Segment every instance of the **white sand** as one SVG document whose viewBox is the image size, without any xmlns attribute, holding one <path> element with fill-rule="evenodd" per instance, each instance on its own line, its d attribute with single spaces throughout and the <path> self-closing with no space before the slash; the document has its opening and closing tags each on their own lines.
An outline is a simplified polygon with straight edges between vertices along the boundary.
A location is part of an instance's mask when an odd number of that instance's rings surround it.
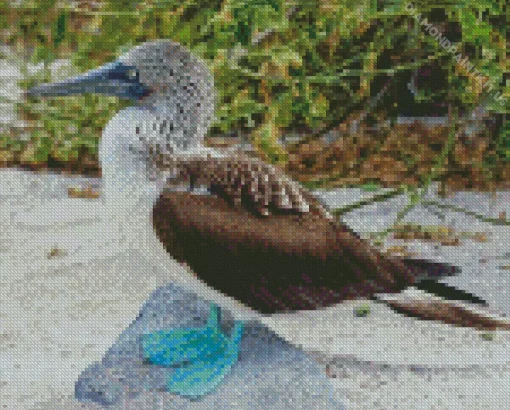
<svg viewBox="0 0 510 410">
<path fill-rule="evenodd" d="M 100 222 L 102 208 L 100 200 L 67 199 L 67 187 L 98 183 L 92 180 L 31 174 L 19 171 L 0 170 L 0 409 L 71 409 L 74 382 L 82 370 L 99 358 L 136 316 L 142 303 L 164 278 L 144 257 L 137 239 L 129 236 L 129 227 L 114 228 Z M 319 356 L 328 368 L 336 395 L 352 409 L 504 409 L 510 402 L 510 333 L 496 332 L 492 341 L 484 341 L 478 332 L 430 322 L 421 322 L 395 314 L 380 304 L 371 304 L 372 313 L 367 318 L 354 318 L 352 310 L 359 302 L 334 307 L 318 312 L 309 312 L 267 319 L 266 323 L 288 340 L 313 352 L 322 352 Z M 460 264 L 465 271 L 456 281 L 486 298 L 498 309 L 509 312 L 510 273 L 497 267 L 509 264 L 510 229 L 485 224 L 481 225 L 456 214 L 448 216 L 448 224 L 491 232 L 489 243 L 466 242 L 462 246 L 446 248 L 416 242 L 411 246 L 424 257 L 431 257 Z M 403 199 L 397 199 L 387 204 L 369 207 L 349 215 L 348 221 L 356 230 L 365 231 L 388 222 Z M 340 192 L 326 197 L 331 204 L 358 199 L 356 190 L 346 195 Z M 495 200 L 491 209 L 479 209 L 487 213 L 496 213 L 510 202 L 507 195 L 502 201 Z M 427 223 L 439 223 L 421 210 L 409 217 Z M 482 206 L 487 200 L 468 196 L 458 201 L 467 200 L 468 205 Z M 48 259 L 49 251 L 57 247 L 62 254 Z M 359 221 L 371 221 L 363 226 Z"/>
</svg>

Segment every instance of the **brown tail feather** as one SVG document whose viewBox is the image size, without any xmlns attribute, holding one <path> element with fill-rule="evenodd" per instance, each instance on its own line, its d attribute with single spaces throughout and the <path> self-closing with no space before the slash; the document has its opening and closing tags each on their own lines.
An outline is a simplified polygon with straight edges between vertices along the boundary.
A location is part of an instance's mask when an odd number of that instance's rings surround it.
<svg viewBox="0 0 510 410">
<path fill-rule="evenodd" d="M 434 320 L 457 326 L 475 328 L 481 330 L 495 330 L 497 329 L 510 330 L 510 321 L 504 317 L 499 317 L 478 306 L 474 309 L 470 309 L 457 303 L 450 301 L 434 299 L 435 300 L 421 299 L 386 299 L 382 301 L 399 313 L 425 320 Z"/>
<path fill-rule="evenodd" d="M 451 265 L 427 260 L 419 259 L 401 259 L 404 264 L 406 268 L 410 270 L 418 280 L 426 278 L 433 278 L 438 279 L 444 277 L 452 276 L 456 274 L 460 273 L 461 269 L 456 266 Z"/>
</svg>

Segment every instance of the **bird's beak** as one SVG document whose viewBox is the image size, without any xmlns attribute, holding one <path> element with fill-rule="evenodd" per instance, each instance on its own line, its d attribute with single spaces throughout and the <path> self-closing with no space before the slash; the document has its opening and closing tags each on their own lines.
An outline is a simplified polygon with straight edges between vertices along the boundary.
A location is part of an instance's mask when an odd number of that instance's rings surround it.
<svg viewBox="0 0 510 410">
<path fill-rule="evenodd" d="M 135 67 L 129 66 L 119 62 L 113 62 L 90 71 L 84 74 L 73 77 L 60 82 L 41 84 L 32 88 L 27 91 L 27 95 L 33 97 L 60 96 L 65 96 L 89 93 L 103 94 L 118 97 L 138 100 L 149 94 L 150 88 L 139 82 L 139 76 Z"/>
</svg>

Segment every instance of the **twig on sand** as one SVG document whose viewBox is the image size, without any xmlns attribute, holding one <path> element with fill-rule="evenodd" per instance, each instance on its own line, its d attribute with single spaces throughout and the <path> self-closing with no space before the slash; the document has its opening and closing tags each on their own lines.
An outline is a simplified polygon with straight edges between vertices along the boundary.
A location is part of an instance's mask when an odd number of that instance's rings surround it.
<svg viewBox="0 0 510 410">
<path fill-rule="evenodd" d="M 449 204 L 444 204 L 434 200 L 429 200 L 425 201 L 422 201 L 422 205 L 426 207 L 432 206 L 441 209 L 449 210 L 471 216 L 483 222 L 490 223 L 495 225 L 499 225 L 510 226 L 510 220 L 504 218 L 498 217 L 491 217 L 485 216 L 461 207 Z"/>
<path fill-rule="evenodd" d="M 375 195 L 369 198 L 363 199 L 352 204 L 347 205 L 343 207 L 337 208 L 330 211 L 337 216 L 341 216 L 345 214 L 365 206 L 373 204 L 378 202 L 382 202 L 404 193 L 406 191 L 406 187 L 399 187 L 401 188 L 394 189 L 390 191 L 385 192 L 381 194 Z"/>
</svg>

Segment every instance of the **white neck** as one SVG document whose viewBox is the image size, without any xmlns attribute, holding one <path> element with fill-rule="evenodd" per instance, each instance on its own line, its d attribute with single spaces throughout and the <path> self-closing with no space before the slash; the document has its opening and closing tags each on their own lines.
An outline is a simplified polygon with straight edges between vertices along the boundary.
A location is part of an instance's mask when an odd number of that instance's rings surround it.
<svg viewBox="0 0 510 410">
<path fill-rule="evenodd" d="M 136 131 L 140 124 L 149 119 L 150 113 L 133 107 L 122 111 L 112 118 L 103 131 L 99 152 L 99 157 L 102 169 L 103 192 L 102 197 L 106 206 L 106 210 L 113 216 L 127 216 L 132 217 L 136 216 L 145 219 L 150 218 L 154 202 L 156 201 L 163 186 L 164 180 L 150 180 L 148 175 L 146 162 L 143 157 L 138 156 L 131 151 L 130 147 L 137 148 L 140 144 L 139 136 Z"/>
</svg>

